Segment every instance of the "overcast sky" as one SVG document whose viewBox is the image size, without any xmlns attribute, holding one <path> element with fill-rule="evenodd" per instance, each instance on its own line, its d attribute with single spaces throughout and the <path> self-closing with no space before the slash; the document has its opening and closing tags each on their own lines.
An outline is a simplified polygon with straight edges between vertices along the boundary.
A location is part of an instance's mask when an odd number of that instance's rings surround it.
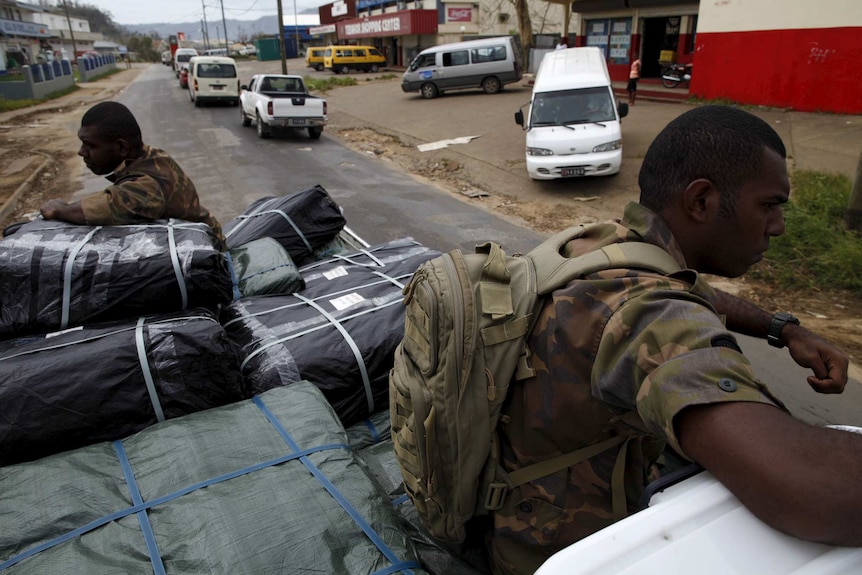
<svg viewBox="0 0 862 575">
<path fill-rule="evenodd" d="M 224 6 L 224 15 L 225 19 L 254 20 L 262 16 L 278 16 L 278 0 L 81 0 L 81 3 L 93 5 L 112 15 L 114 21 L 119 24 L 143 24 L 197 22 L 203 18 L 205 7 L 207 20 L 222 19 L 222 1 Z M 295 1 L 297 13 L 309 8 L 315 8 L 331 0 L 282 0 L 282 9 L 285 14 L 293 14 Z"/>
</svg>

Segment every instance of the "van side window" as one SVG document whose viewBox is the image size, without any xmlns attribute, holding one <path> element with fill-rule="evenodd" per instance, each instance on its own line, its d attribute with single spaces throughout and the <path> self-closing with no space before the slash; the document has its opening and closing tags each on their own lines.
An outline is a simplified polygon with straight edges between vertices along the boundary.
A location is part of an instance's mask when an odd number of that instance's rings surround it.
<svg viewBox="0 0 862 575">
<path fill-rule="evenodd" d="M 333 52 L 332 49 L 326 49 L 324 52 L 324 57 L 331 57 Z"/>
<path fill-rule="evenodd" d="M 459 51 L 443 53 L 443 67 L 466 65 L 469 64 L 469 58 L 467 49 Z"/>
<path fill-rule="evenodd" d="M 482 63 L 498 61 L 506 61 L 506 50 L 504 46 L 493 46 L 491 47 L 486 47 L 476 48 L 471 51 L 471 54 L 473 63 Z"/>
<path fill-rule="evenodd" d="M 342 55 L 345 57 L 352 57 L 353 55 L 353 50 L 351 49 L 344 49 Z"/>
<path fill-rule="evenodd" d="M 355 57 L 365 57 L 365 50 L 363 49 L 355 49 L 353 52 Z"/>
<path fill-rule="evenodd" d="M 370 49 L 369 51 L 370 55 L 375 56 L 381 57 L 383 56 L 381 52 L 379 50 L 375 49 Z"/>
<path fill-rule="evenodd" d="M 415 63 L 415 69 L 432 66 L 436 64 L 435 58 L 436 54 L 431 53 L 429 54 L 420 55 L 417 59 Z"/>
</svg>

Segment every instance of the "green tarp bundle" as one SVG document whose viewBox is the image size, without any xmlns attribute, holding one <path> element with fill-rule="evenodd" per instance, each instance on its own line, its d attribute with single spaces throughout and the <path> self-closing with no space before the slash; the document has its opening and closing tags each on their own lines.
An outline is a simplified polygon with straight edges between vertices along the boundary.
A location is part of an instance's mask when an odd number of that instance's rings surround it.
<svg viewBox="0 0 862 575">
<path fill-rule="evenodd" d="M 241 402 L 164 422 L 117 442 L 103 443 L 0 469 L 0 571 L 4 574 L 50 575 L 149 574 L 274 574 L 309 573 L 350 574 L 421 573 L 412 544 L 404 533 L 387 496 L 348 447 L 346 433 L 320 391 L 309 382 L 298 382 Z"/>
</svg>

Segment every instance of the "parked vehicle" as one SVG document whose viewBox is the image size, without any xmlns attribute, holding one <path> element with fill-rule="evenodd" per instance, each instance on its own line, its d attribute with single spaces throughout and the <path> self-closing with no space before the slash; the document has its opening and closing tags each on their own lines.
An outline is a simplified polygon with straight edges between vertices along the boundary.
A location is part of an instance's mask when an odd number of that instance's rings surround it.
<svg viewBox="0 0 862 575">
<path fill-rule="evenodd" d="M 239 49 L 238 54 L 245 56 L 251 56 L 257 54 L 257 48 L 253 45 L 246 45 Z"/>
<path fill-rule="evenodd" d="M 238 106 L 239 100 L 240 85 L 235 62 L 232 58 L 212 56 L 197 56 L 190 59 L 187 85 L 190 100 L 198 107 L 207 102 L 225 102 Z"/>
<path fill-rule="evenodd" d="M 351 69 L 362 71 L 378 72 L 381 66 L 385 66 L 386 60 L 385 56 L 373 46 L 330 46 L 325 49 L 324 56 L 324 68 L 328 69 L 337 74 L 347 74 Z"/>
<path fill-rule="evenodd" d="M 431 99 L 450 90 L 481 88 L 486 93 L 497 93 L 507 84 L 519 81 L 523 75 L 519 52 L 513 37 L 508 36 L 440 45 L 425 49 L 416 56 L 402 77 L 402 91 L 407 92 L 420 92 L 423 98 Z"/>
<path fill-rule="evenodd" d="M 163 51 L 161 54 L 161 61 L 163 65 L 170 66 L 172 61 L 172 55 L 171 53 L 168 49 L 167 51 Z"/>
<path fill-rule="evenodd" d="M 240 98 L 240 112 L 242 126 L 250 126 L 253 120 L 256 124 L 258 136 L 262 138 L 270 137 L 273 129 L 280 128 L 306 129 L 311 140 L 320 138 L 327 121 L 327 104 L 324 98 L 309 94 L 302 77 L 298 75 L 279 75 L 268 74 L 253 76 L 248 86 L 242 84 Z"/>
<path fill-rule="evenodd" d="M 688 86 L 690 82 L 692 73 L 692 64 L 683 64 L 671 63 L 662 67 L 661 76 L 663 86 L 667 88 L 674 88 L 682 84 Z"/>
<path fill-rule="evenodd" d="M 179 80 L 179 84 L 181 88 L 188 88 L 188 68 L 184 68 L 180 71 Z"/>
<path fill-rule="evenodd" d="M 622 158 L 622 141 L 620 119 L 628 114 L 628 103 L 616 104 L 609 75 L 603 52 L 597 47 L 583 47 L 549 52 L 543 58 L 536 77 L 526 120 L 522 109 L 515 113 L 515 121 L 526 130 L 526 164 L 529 177 L 536 180 L 586 176 L 611 175 L 619 172 Z"/>
<path fill-rule="evenodd" d="M 178 48 L 174 54 L 173 63 L 173 67 L 176 77 L 179 78 L 180 70 L 184 67 L 188 67 L 188 64 L 191 58 L 198 55 L 197 50 L 190 48 Z"/>
<path fill-rule="evenodd" d="M 305 58 L 306 67 L 312 68 L 318 71 L 324 71 L 324 55 L 327 49 L 323 47 L 310 47 L 307 52 Z"/>
</svg>

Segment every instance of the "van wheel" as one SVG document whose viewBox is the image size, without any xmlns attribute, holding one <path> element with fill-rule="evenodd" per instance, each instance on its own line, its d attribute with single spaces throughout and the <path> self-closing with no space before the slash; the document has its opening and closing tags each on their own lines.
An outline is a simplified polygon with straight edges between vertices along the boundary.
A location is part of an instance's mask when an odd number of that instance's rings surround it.
<svg viewBox="0 0 862 575">
<path fill-rule="evenodd" d="M 375 64 L 372 64 L 370 68 L 370 71 L 373 73 L 377 73 L 379 70 L 379 66 Z"/>
<path fill-rule="evenodd" d="M 199 98 L 196 98 L 193 100 L 195 107 L 201 107 L 201 103 L 202 104 Z"/>
<path fill-rule="evenodd" d="M 349 66 L 345 65 L 343 65 L 338 68 L 338 69 L 341 74 L 348 74 L 349 72 Z"/>
<path fill-rule="evenodd" d="M 309 137 L 312 139 L 316 140 L 320 138 L 321 134 L 322 134 L 323 128 L 317 127 L 309 127 L 308 129 L 307 127 Z"/>
<path fill-rule="evenodd" d="M 423 98 L 428 99 L 432 99 L 438 96 L 438 90 L 435 84 L 431 83 L 426 83 L 421 86 L 420 91 Z"/>
<path fill-rule="evenodd" d="M 485 93 L 489 94 L 498 93 L 501 89 L 501 84 L 499 80 L 495 77 L 488 77 L 483 80 L 482 84 L 482 88 Z"/>
<path fill-rule="evenodd" d="M 324 66 L 322 64 L 318 64 L 315 66 L 315 70 L 320 72 L 324 70 Z"/>
<path fill-rule="evenodd" d="M 258 113 L 256 116 L 256 121 L 257 133 L 259 138 L 264 139 L 269 138 L 271 134 L 269 126 L 264 123 Z"/>
<path fill-rule="evenodd" d="M 243 127 L 247 127 L 251 125 L 251 121 L 250 119 L 245 113 L 242 107 L 240 107 L 241 124 Z"/>
</svg>

